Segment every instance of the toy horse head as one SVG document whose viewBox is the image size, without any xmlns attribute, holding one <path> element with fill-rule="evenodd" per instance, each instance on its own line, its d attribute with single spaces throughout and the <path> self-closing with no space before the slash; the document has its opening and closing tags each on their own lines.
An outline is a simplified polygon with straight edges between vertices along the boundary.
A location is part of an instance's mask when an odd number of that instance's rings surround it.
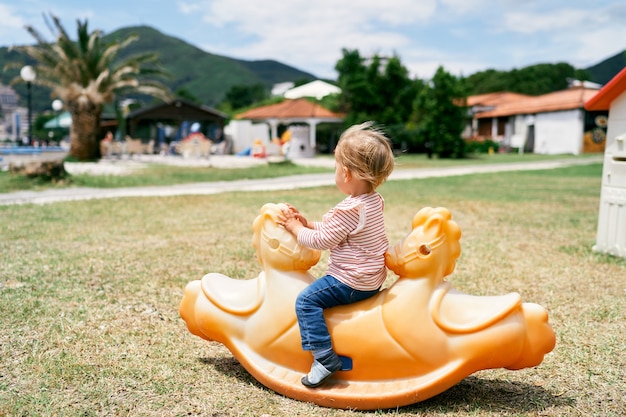
<svg viewBox="0 0 626 417">
<path fill-rule="evenodd" d="M 253 245 L 257 254 L 257 258 L 262 265 L 283 271 L 298 271 L 303 272 L 308 270 L 319 261 L 321 255 L 320 251 L 300 246 L 294 236 L 286 230 L 277 224 L 278 216 L 281 210 L 289 208 L 284 204 L 276 204 L 268 203 L 261 207 L 260 213 L 253 222 Z"/>
<path fill-rule="evenodd" d="M 451 213 L 445 208 L 438 208 L 424 207 L 414 217 L 412 223 L 412 231 L 402 240 L 388 249 L 385 257 L 387 267 L 401 277 L 415 278 L 431 276 L 435 269 L 440 268 L 436 273 L 441 274 L 441 279 L 454 271 L 456 259 L 460 256 L 460 242 L 461 232 L 459 226 L 451 218 Z"/>
</svg>

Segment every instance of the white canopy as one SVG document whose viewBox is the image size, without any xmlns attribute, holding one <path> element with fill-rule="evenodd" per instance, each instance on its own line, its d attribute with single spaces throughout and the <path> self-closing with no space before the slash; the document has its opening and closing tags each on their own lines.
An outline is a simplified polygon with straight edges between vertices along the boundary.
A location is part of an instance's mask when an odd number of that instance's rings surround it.
<svg viewBox="0 0 626 417">
<path fill-rule="evenodd" d="M 68 128 L 71 126 L 72 122 L 71 114 L 69 112 L 65 112 L 52 119 L 48 121 L 44 124 L 44 129 L 63 128 Z"/>
<path fill-rule="evenodd" d="M 284 95 L 285 98 L 294 99 L 306 97 L 314 97 L 319 100 L 320 99 L 327 95 L 332 94 L 340 93 L 341 89 L 334 85 L 320 80 L 316 80 L 306 84 L 287 90 Z"/>
</svg>

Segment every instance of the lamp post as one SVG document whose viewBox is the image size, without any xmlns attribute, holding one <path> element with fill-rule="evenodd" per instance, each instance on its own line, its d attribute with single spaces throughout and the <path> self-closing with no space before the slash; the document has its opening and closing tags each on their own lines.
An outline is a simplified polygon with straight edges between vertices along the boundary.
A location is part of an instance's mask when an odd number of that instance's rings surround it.
<svg viewBox="0 0 626 417">
<path fill-rule="evenodd" d="M 60 119 L 60 111 L 61 111 L 63 107 L 63 103 L 60 99 L 57 99 L 53 100 L 51 105 L 55 115 L 56 123 L 55 135 L 54 136 L 56 139 L 56 134 L 59 133 L 60 122 L 59 117 Z"/>
<path fill-rule="evenodd" d="M 26 82 L 27 86 L 28 113 L 28 145 L 32 144 L 32 116 L 31 91 L 32 81 L 34 81 L 36 77 L 36 73 L 32 66 L 28 65 L 22 67 L 20 73 L 21 78 Z"/>
</svg>

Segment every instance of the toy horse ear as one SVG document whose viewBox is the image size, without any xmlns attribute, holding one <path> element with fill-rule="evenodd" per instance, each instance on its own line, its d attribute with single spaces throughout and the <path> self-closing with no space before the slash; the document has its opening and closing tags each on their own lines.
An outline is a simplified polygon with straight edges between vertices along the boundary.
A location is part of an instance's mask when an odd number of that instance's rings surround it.
<svg viewBox="0 0 626 417">
<path fill-rule="evenodd" d="M 421 209 L 415 214 L 415 215 L 412 221 L 412 229 L 414 229 L 423 224 L 430 218 L 434 211 L 435 210 L 431 207 L 425 207 Z"/>
<path fill-rule="evenodd" d="M 424 224 L 423 228 L 425 232 L 430 231 L 434 232 L 437 237 L 440 233 L 441 235 L 443 219 L 441 215 L 437 214 L 436 214 L 429 217 Z"/>
</svg>

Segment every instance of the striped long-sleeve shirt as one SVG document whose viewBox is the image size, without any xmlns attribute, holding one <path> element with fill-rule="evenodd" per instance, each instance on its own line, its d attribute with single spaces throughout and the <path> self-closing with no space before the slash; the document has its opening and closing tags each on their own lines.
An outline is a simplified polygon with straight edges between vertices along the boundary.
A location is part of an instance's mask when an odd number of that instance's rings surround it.
<svg viewBox="0 0 626 417">
<path fill-rule="evenodd" d="M 330 249 L 329 263 L 327 273 L 349 286 L 358 290 L 374 290 L 380 287 L 386 278 L 386 271 L 384 255 L 389 246 L 385 231 L 383 213 L 384 201 L 380 193 L 374 192 L 353 197 L 349 196 L 324 215 L 321 222 L 313 222 L 313 229 L 305 228 L 300 229 L 297 238 L 299 243 L 304 246 L 321 250 Z"/>
</svg>

